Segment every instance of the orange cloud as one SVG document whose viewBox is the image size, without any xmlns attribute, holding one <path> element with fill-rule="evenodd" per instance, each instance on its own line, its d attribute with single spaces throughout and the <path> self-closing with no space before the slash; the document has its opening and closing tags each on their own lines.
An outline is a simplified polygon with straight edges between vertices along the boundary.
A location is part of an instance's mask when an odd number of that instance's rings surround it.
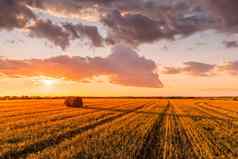
<svg viewBox="0 0 238 159">
<path fill-rule="evenodd" d="M 53 57 L 46 59 L 15 60 L 4 59 L 0 59 L 0 72 L 10 76 L 38 76 L 63 77 L 67 79 L 79 81 L 83 81 L 86 79 L 93 78 L 97 76 L 105 75 L 110 77 L 110 82 L 114 84 L 118 84 L 127 86 L 148 87 L 162 87 L 162 84 L 157 73 L 154 72 L 157 66 L 154 61 L 145 58 L 138 55 L 137 53 L 130 49 L 121 45 L 118 45 L 112 49 L 112 53 L 106 58 L 96 57 L 91 58 L 86 56 L 86 58 L 78 56 L 71 57 L 67 56 L 61 56 Z"/>
</svg>

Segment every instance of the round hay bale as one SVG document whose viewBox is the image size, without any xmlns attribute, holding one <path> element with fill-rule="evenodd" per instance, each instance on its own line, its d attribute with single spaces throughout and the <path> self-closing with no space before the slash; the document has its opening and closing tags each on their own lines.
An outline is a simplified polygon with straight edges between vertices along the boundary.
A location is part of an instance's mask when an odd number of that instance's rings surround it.
<svg viewBox="0 0 238 159">
<path fill-rule="evenodd" d="M 66 98 L 64 104 L 69 107 L 80 107 L 78 108 L 83 107 L 83 102 L 82 98 L 78 97 L 69 97 L 71 98 Z"/>
</svg>

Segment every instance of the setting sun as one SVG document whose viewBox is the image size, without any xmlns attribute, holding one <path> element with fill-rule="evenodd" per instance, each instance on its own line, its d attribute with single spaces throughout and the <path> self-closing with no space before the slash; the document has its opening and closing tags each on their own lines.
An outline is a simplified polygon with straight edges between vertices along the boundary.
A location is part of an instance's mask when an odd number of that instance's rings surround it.
<svg viewBox="0 0 238 159">
<path fill-rule="evenodd" d="M 49 79 L 43 79 L 39 81 L 44 85 L 50 86 L 55 84 L 57 82 L 55 80 Z"/>
<path fill-rule="evenodd" d="M 38 83 L 41 85 L 46 86 L 52 86 L 57 84 L 58 82 L 59 84 L 60 79 L 58 79 L 50 77 L 44 76 L 40 76 L 39 78 L 38 76 L 36 80 L 37 82 Z"/>
</svg>

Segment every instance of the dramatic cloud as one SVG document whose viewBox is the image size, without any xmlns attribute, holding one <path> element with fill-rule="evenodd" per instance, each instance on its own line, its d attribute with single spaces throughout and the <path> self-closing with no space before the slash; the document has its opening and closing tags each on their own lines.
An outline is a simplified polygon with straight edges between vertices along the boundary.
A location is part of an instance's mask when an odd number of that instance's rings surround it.
<svg viewBox="0 0 238 159">
<path fill-rule="evenodd" d="M 70 40 L 70 36 L 69 32 L 64 31 L 63 28 L 57 25 L 55 25 L 50 21 L 45 21 L 39 20 L 32 26 L 28 27 L 28 28 L 30 31 L 30 35 L 33 37 L 41 38 L 45 38 L 48 40 L 52 42 L 57 46 L 59 46 L 63 49 L 65 49 L 68 45 L 69 47 Z"/>
<path fill-rule="evenodd" d="M 165 38 L 168 39 L 172 39 L 176 34 L 185 35 L 189 35 L 193 33 L 207 28 L 210 24 L 211 20 L 207 15 L 206 11 L 201 8 L 190 0 L 180 0 L 172 2 L 148 0 L 149 1 L 139 0 L 122 0 L 118 1 L 112 0 L 84 0 L 80 1 L 74 0 L 24 0 L 20 1 L 12 0 L 0 0 L 1 6 L 4 10 L 0 10 L 1 15 L 4 15 L 10 11 L 10 19 L 4 17 L 0 17 L 0 21 L 4 21 L 0 25 L 3 29 L 23 28 L 31 22 L 32 17 L 37 25 L 30 27 L 33 31 L 32 35 L 35 37 L 45 38 L 64 49 L 69 46 L 72 36 L 75 35 L 75 30 L 78 30 L 78 34 L 88 37 L 94 46 L 102 46 L 103 40 L 97 30 L 96 26 L 73 26 L 73 25 L 62 28 L 52 22 L 39 20 L 34 14 L 34 8 L 40 9 L 52 15 L 59 14 L 66 16 L 70 16 L 79 17 L 79 21 L 89 16 L 96 17 L 98 23 L 104 23 L 108 28 L 108 38 L 106 39 L 108 43 L 129 42 L 133 45 L 138 45 L 142 43 L 146 43 Z M 58 31 L 58 35 L 54 38 L 51 36 L 56 34 Z M 73 31 L 73 34 L 69 34 L 69 30 Z M 62 41 L 62 37 L 65 37 L 65 42 Z M 48 33 L 54 29 L 53 33 Z"/>
<path fill-rule="evenodd" d="M 11 29 L 18 28 L 24 28 L 30 20 L 34 19 L 35 17 L 31 10 L 27 8 L 24 4 L 19 1 L 15 0 L 0 0 L 0 29 L 13 30 Z"/>
<path fill-rule="evenodd" d="M 188 74 L 194 76 L 208 76 L 213 75 L 213 70 L 215 69 L 216 65 L 214 65 L 203 63 L 191 61 L 190 62 L 186 62 L 184 63 L 184 67 L 180 67 L 176 68 L 177 67 L 164 67 L 164 69 L 163 73 L 166 74 L 176 74 L 183 73 Z"/>
<path fill-rule="evenodd" d="M 193 6 L 192 3 L 174 3 L 176 4 L 168 3 L 156 3 L 155 1 L 140 3 L 142 1 L 132 3 L 128 2 L 129 6 L 125 6 L 113 11 L 102 18 L 103 23 L 110 28 L 109 35 L 109 42 L 125 41 L 137 45 L 143 43 L 151 42 L 162 39 L 173 39 L 175 35 L 187 36 L 196 32 L 204 30 L 209 29 L 214 22 L 212 18 L 208 17 L 208 14 L 203 10 L 197 6 Z M 136 6 L 140 4 L 140 6 L 136 7 Z M 137 9 L 141 7 L 141 10 Z M 133 6 L 136 8 L 131 8 Z"/>
<path fill-rule="evenodd" d="M 225 0 L 176 0 L 172 1 L 162 0 L 20 0 L 0 0 L 0 29 L 10 30 L 16 28 L 24 29 L 25 27 L 32 29 L 31 35 L 34 37 L 45 38 L 63 49 L 67 48 L 70 44 L 71 40 L 88 38 L 95 47 L 101 46 L 107 42 L 107 44 L 113 44 L 121 42 L 125 42 L 135 46 L 145 43 L 149 43 L 163 39 L 173 39 L 177 35 L 188 36 L 196 32 L 211 29 L 216 29 L 220 31 L 231 32 L 238 32 L 237 0 L 229 0 L 229 3 Z M 35 10 L 40 10 L 51 16 L 62 16 L 67 19 L 67 17 L 74 17 L 76 22 L 80 25 L 72 24 L 58 24 L 48 21 L 43 21 L 35 14 Z M 104 40 L 100 35 L 97 28 L 98 24 L 103 24 L 108 37 Z M 85 20 L 92 21 L 95 26 L 87 26 L 80 23 Z M 32 22 L 38 25 L 31 26 Z M 57 36 L 52 36 L 57 34 Z"/>
<path fill-rule="evenodd" d="M 151 60 L 146 59 L 140 56 L 132 50 L 124 46 L 118 45 L 112 49 L 112 54 L 105 58 L 98 57 L 90 58 L 85 58 L 77 56 L 72 57 L 66 56 L 61 56 L 44 59 L 18 60 L 14 60 L 0 59 L 0 72 L 10 76 L 39 76 L 62 77 L 72 80 L 81 81 L 92 78 L 96 76 L 105 75 L 110 77 L 111 83 L 124 85 L 126 86 L 149 87 L 162 87 L 162 84 L 159 79 L 158 74 L 154 72 L 156 69 L 156 64 Z"/>
<path fill-rule="evenodd" d="M 80 24 L 76 25 L 68 24 L 64 24 L 63 26 L 65 30 L 71 31 L 70 32 L 72 37 L 73 36 L 75 39 L 80 38 L 88 38 L 91 42 L 93 47 L 94 46 L 99 47 L 103 45 L 103 39 L 99 33 L 97 27 L 93 26 L 81 25 Z"/>
<path fill-rule="evenodd" d="M 158 38 L 167 37 L 171 38 L 173 37 L 169 34 L 174 34 L 169 31 L 164 30 L 163 25 L 159 21 L 155 21 L 144 16 L 139 14 L 132 15 L 128 14 L 124 16 L 121 15 L 118 11 L 114 11 L 111 15 L 103 19 L 104 23 L 111 28 L 110 37 L 109 36 L 110 41 L 114 41 L 117 42 L 121 40 L 123 40 L 132 44 L 138 45 L 139 43 L 148 42 L 152 42 L 158 39 Z"/>
<path fill-rule="evenodd" d="M 72 40 L 79 39 L 88 39 L 92 42 L 90 44 L 93 46 L 102 46 L 103 39 L 102 38 L 98 32 L 97 28 L 93 26 L 86 26 L 78 24 L 77 25 L 73 25 L 68 23 L 61 26 L 54 24 L 50 21 L 37 20 L 33 25 L 32 25 L 26 28 L 30 31 L 30 36 L 40 38 L 44 38 L 50 41 L 56 45 L 56 46 L 60 46 L 62 49 L 66 49 L 70 44 L 71 39 Z"/>
<path fill-rule="evenodd" d="M 236 0 L 208 0 L 209 3 L 210 1 L 210 8 L 212 8 L 215 12 L 222 20 L 225 25 L 225 26 L 229 28 L 229 31 L 231 31 L 231 29 L 237 32 L 238 30 L 238 1 Z"/>
<path fill-rule="evenodd" d="M 161 19 L 162 16 L 176 15 L 180 14 L 182 15 L 189 13 L 199 5 L 193 0 L 177 0 L 173 1 L 157 0 L 129 0 L 131 1 L 125 0 L 79 0 L 81 1 L 75 0 L 24 0 L 27 4 L 35 8 L 39 8 L 43 10 L 49 11 L 49 14 L 55 14 L 70 15 L 77 16 L 82 18 L 90 13 L 91 15 L 98 16 L 103 16 L 117 9 L 121 13 L 129 13 L 133 14 L 135 13 L 149 17 L 152 19 Z"/>
<path fill-rule="evenodd" d="M 30 8 L 25 4 L 29 4 L 30 1 L 25 0 L 21 1 L 15 0 L 0 0 L 0 30 L 3 30 L 21 29 L 29 32 L 30 37 L 44 38 L 48 40 L 57 46 L 59 46 L 63 49 L 67 48 L 70 44 L 70 40 L 81 39 L 87 39 L 90 41 L 90 45 L 98 47 L 103 45 L 103 40 L 96 26 L 91 26 L 79 24 L 69 24 L 71 23 L 59 24 L 53 23 L 52 21 L 46 20 L 44 21 L 38 18 Z"/>
</svg>

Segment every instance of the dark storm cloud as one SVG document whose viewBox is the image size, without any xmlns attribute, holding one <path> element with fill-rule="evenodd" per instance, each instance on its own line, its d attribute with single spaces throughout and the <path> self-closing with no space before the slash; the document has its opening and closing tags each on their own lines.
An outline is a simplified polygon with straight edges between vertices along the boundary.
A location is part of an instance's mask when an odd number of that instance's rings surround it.
<svg viewBox="0 0 238 159">
<path fill-rule="evenodd" d="M 13 30 L 11 29 L 18 28 L 22 28 L 26 26 L 29 21 L 30 20 L 35 18 L 34 14 L 32 13 L 30 9 L 27 8 L 24 4 L 19 1 L 15 0 L 0 0 L 0 29 Z"/>
<path fill-rule="evenodd" d="M 15 0 L 0 0 L 0 30 L 8 30 L 19 29 L 28 30 L 30 37 L 43 38 L 48 40 L 57 46 L 59 46 L 63 49 L 67 48 L 70 44 L 70 40 L 81 39 L 88 39 L 91 45 L 98 47 L 103 45 L 103 40 L 96 26 L 91 26 L 79 24 L 74 25 L 69 23 L 60 25 L 61 24 L 56 24 L 51 21 L 47 20 L 44 21 L 36 17 L 32 11 L 26 4 L 30 4 L 28 0 L 19 1 Z"/>
<path fill-rule="evenodd" d="M 68 30 L 75 39 L 80 38 L 88 38 L 91 42 L 93 47 L 94 46 L 99 47 L 103 45 L 103 39 L 99 33 L 98 29 L 96 29 L 98 28 L 94 26 L 80 25 L 81 24 L 73 25 L 68 23 L 63 25 L 64 29 Z"/>
<path fill-rule="evenodd" d="M 87 9 L 94 9 L 104 13 L 109 13 L 114 10 L 117 10 L 121 12 L 137 13 L 140 14 L 153 18 L 159 18 L 163 14 L 168 14 L 168 12 L 170 12 L 169 14 L 177 14 L 170 11 L 174 10 L 173 11 L 185 12 L 194 8 L 194 4 L 193 0 L 177 0 L 173 1 L 157 0 L 26 0 L 27 4 L 33 7 L 54 11 L 61 12 L 64 14 L 79 14 L 83 13 L 80 11 Z"/>
<path fill-rule="evenodd" d="M 103 21 L 111 30 L 109 39 L 112 41 L 119 42 L 117 41 L 123 40 L 127 42 L 129 42 L 136 45 L 140 43 L 147 42 L 152 42 L 158 39 L 158 38 L 167 36 L 168 38 L 172 38 L 172 32 L 163 30 L 163 24 L 158 21 L 155 21 L 149 18 L 139 14 L 130 15 L 130 14 L 123 16 L 117 11 L 114 11 L 112 14 L 104 18 Z"/>
<path fill-rule="evenodd" d="M 0 0 L 0 29 L 5 29 L 10 30 L 16 28 L 24 28 L 30 24 L 32 20 L 38 25 L 27 27 L 36 32 L 30 34 L 35 37 L 45 38 L 64 49 L 70 45 L 70 41 L 79 38 L 86 38 L 90 40 L 93 46 L 102 46 L 105 42 L 112 44 L 119 42 L 128 42 L 132 45 L 136 46 L 144 43 L 148 43 L 164 39 L 174 39 L 175 35 L 188 36 L 196 32 L 211 29 L 217 29 L 220 31 L 238 32 L 238 15 L 237 17 L 238 4 L 237 0 L 198 0 L 175 0 L 171 1 L 165 0 L 20 0 Z M 79 17 L 78 22 L 89 16 L 95 18 L 97 24 L 101 23 L 105 25 L 108 37 L 104 40 L 99 34 L 96 26 L 76 25 L 69 24 L 67 25 L 57 25 L 52 22 L 39 20 L 35 13 L 34 9 L 40 9 L 48 14 L 56 15 L 60 14 L 66 16 L 66 17 L 72 15 Z M 65 41 L 61 40 L 65 36 Z M 56 36 L 56 31 L 58 31 L 58 35 Z"/>
<path fill-rule="evenodd" d="M 61 26 L 53 23 L 50 21 L 37 20 L 34 25 L 27 27 L 28 28 L 30 32 L 30 36 L 40 38 L 44 38 L 50 41 L 56 45 L 56 46 L 60 46 L 62 49 L 66 49 L 70 44 L 71 39 L 72 40 L 79 39 L 89 39 L 91 42 L 92 46 L 102 46 L 102 42 L 103 40 L 99 33 L 98 32 L 97 27 L 93 26 L 87 26 L 79 24 L 75 25 L 68 23 Z"/>
<path fill-rule="evenodd" d="M 53 43 L 57 46 L 59 46 L 63 49 L 65 49 L 68 45 L 69 47 L 70 41 L 70 36 L 69 32 L 64 31 L 63 28 L 57 25 L 55 25 L 50 21 L 46 21 L 38 20 L 35 24 L 27 28 L 30 30 L 30 36 L 40 38 L 45 38 Z"/>
<path fill-rule="evenodd" d="M 39 76 L 41 75 L 53 77 L 63 77 L 67 79 L 78 81 L 83 81 L 92 78 L 96 76 L 105 75 L 110 78 L 110 82 L 114 84 L 118 84 L 127 86 L 146 87 L 162 87 L 162 84 L 157 73 L 154 72 L 157 67 L 153 60 L 149 60 L 137 54 L 137 53 L 130 49 L 121 45 L 118 45 L 112 49 L 112 53 L 108 57 L 102 58 L 101 57 L 85 58 L 77 56 L 72 57 L 66 56 L 59 56 L 46 59 L 17 60 L 0 59 L 0 73 L 2 73 L 11 76 Z"/>
<path fill-rule="evenodd" d="M 165 15 L 161 16 L 159 20 L 155 20 L 145 16 L 141 14 L 130 14 L 130 13 L 123 15 L 118 11 L 113 11 L 112 13 L 102 19 L 103 23 L 110 28 L 109 36 L 108 38 L 110 42 L 116 42 L 121 41 L 130 42 L 131 44 L 138 45 L 138 44 L 151 42 L 162 39 L 173 39 L 175 35 L 179 35 L 186 36 L 198 31 L 204 30 L 205 27 L 209 25 L 210 21 L 201 17 L 196 17 L 195 15 L 191 15 L 187 17 L 180 17 L 180 18 L 175 15 Z"/>
<path fill-rule="evenodd" d="M 226 26 L 230 28 L 237 27 L 238 23 L 238 1 L 236 0 L 208 0 L 209 4 L 210 4 L 210 8 L 212 8 L 218 16 L 222 19 Z M 238 31 L 238 28 L 236 28 L 236 31 Z"/>
<path fill-rule="evenodd" d="M 173 39 L 174 36 L 179 34 L 185 36 L 192 34 L 195 32 L 207 29 L 214 20 L 209 18 L 207 12 L 192 0 L 177 0 L 173 1 L 153 0 L 119 0 L 83 0 L 79 1 L 75 0 L 33 0 L 27 5 L 45 10 L 65 15 L 75 15 L 83 18 L 89 14 L 92 16 L 100 16 L 100 22 L 102 22 L 109 28 L 108 33 L 107 42 L 112 43 L 123 41 L 132 43 L 132 45 L 138 45 L 138 44 L 151 42 L 162 39 Z"/>
</svg>

